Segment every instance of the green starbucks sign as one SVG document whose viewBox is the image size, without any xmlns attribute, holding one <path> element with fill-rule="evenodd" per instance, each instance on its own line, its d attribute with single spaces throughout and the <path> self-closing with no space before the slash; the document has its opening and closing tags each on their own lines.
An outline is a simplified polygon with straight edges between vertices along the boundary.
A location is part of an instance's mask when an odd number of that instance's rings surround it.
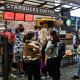
<svg viewBox="0 0 80 80">
<path fill-rule="evenodd" d="M 71 25 L 71 20 L 69 19 L 66 20 L 66 25 L 69 26 Z"/>
</svg>

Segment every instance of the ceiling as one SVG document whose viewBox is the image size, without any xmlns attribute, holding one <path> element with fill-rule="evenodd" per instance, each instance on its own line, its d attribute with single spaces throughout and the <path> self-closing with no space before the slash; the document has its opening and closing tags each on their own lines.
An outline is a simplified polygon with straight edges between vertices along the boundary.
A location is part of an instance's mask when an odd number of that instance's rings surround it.
<svg viewBox="0 0 80 80">
<path fill-rule="evenodd" d="M 61 1 L 71 2 L 76 4 L 80 4 L 80 0 L 63 0 Z"/>
<path fill-rule="evenodd" d="M 6 0 L 0 0 L 0 8 L 1 6 L 0 10 L 0 14 L 3 10 L 4 12 L 4 2 L 9 2 L 21 4 L 24 4 L 33 6 L 45 8 L 54 10 L 55 12 L 54 16 L 55 15 L 57 15 L 61 13 L 62 12 L 70 10 L 74 10 L 80 8 L 80 6 L 76 6 L 72 4 L 70 4 L 70 1 L 75 1 L 75 0 L 63 0 L 59 2 L 58 1 L 58 0 L 56 0 L 58 2 L 55 2 L 55 0 Z M 75 2 L 80 2 L 80 0 L 76 0 L 77 1 Z M 56 4 L 57 4 L 57 5 L 56 6 Z"/>
</svg>

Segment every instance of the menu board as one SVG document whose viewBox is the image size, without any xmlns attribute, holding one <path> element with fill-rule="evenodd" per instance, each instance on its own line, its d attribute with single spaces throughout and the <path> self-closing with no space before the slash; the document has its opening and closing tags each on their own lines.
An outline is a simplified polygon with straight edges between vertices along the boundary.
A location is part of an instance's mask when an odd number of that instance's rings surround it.
<svg viewBox="0 0 80 80">
<path fill-rule="evenodd" d="M 24 14 L 22 13 L 15 13 L 15 20 L 24 20 Z"/>
<path fill-rule="evenodd" d="M 14 12 L 4 12 L 4 19 L 14 20 Z"/>
<path fill-rule="evenodd" d="M 25 21 L 33 21 L 33 15 L 27 14 L 25 14 Z"/>
<path fill-rule="evenodd" d="M 65 30 L 61 30 L 60 32 L 59 30 L 59 35 L 66 35 L 66 31 Z"/>
</svg>

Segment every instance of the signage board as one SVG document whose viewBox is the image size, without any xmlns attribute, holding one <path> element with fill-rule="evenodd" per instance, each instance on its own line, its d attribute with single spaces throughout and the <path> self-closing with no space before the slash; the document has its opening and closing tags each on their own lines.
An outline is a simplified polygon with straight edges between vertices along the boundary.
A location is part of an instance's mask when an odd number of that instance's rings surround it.
<svg viewBox="0 0 80 80">
<path fill-rule="evenodd" d="M 46 15 L 50 16 L 54 15 L 54 10 L 42 8 L 31 6 L 21 4 L 13 3 L 5 2 L 4 5 L 4 10 L 14 12 L 20 12 L 29 14 L 33 14 L 42 15 Z"/>
<path fill-rule="evenodd" d="M 4 19 L 13 20 L 14 20 L 14 12 L 4 12 Z"/>
<path fill-rule="evenodd" d="M 71 25 L 71 20 L 69 19 L 66 20 L 66 25 L 69 26 Z"/>
<path fill-rule="evenodd" d="M 24 20 L 24 14 L 22 13 L 15 13 L 15 20 Z"/>
<path fill-rule="evenodd" d="M 33 15 L 27 14 L 25 14 L 25 21 L 33 21 Z"/>
</svg>

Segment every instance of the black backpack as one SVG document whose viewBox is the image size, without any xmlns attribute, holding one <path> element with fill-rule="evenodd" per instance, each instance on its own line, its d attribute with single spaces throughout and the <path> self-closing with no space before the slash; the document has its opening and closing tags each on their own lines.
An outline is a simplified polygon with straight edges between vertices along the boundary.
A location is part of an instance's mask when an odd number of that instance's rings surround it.
<svg viewBox="0 0 80 80">
<path fill-rule="evenodd" d="M 56 49 L 57 47 L 58 50 L 58 56 L 59 56 L 63 57 L 65 54 L 65 43 L 61 42 L 58 42 L 57 45 Z"/>
<path fill-rule="evenodd" d="M 76 44 L 75 42 L 76 45 L 80 44 L 80 38 L 78 36 L 76 39 Z"/>
<path fill-rule="evenodd" d="M 58 42 L 56 48 L 53 43 L 52 45 L 51 45 L 47 48 L 45 53 L 50 57 L 53 58 L 55 56 L 59 56 L 63 57 L 65 54 L 65 43 L 61 42 Z M 51 50 L 51 53 L 49 53 L 49 50 Z"/>
</svg>

